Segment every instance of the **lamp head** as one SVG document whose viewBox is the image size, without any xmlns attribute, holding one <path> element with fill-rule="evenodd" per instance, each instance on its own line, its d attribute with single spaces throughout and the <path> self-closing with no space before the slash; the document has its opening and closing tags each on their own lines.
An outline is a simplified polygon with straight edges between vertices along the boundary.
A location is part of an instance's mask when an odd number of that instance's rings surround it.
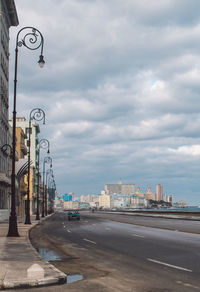
<svg viewBox="0 0 200 292">
<path fill-rule="evenodd" d="M 38 63 L 41 69 L 42 68 L 43 68 L 45 64 L 44 57 L 43 55 L 40 55 Z"/>
</svg>

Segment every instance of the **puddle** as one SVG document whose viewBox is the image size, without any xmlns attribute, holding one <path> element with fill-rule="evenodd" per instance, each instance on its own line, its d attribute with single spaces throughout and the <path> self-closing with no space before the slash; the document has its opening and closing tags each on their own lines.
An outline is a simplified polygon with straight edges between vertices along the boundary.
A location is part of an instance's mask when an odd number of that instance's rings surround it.
<svg viewBox="0 0 200 292">
<path fill-rule="evenodd" d="M 61 259 L 61 258 L 56 252 L 49 250 L 46 248 L 37 248 L 37 250 L 42 257 L 47 261 L 60 261 Z"/>
<path fill-rule="evenodd" d="M 83 278 L 83 276 L 79 274 L 76 274 L 72 275 L 67 275 L 67 282 L 66 280 L 67 284 L 82 280 Z"/>
</svg>

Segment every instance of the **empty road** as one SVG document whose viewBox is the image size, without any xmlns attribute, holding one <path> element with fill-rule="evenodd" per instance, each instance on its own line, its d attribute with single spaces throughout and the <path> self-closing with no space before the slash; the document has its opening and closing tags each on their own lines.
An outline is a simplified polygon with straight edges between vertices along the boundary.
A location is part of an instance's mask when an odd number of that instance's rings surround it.
<svg viewBox="0 0 200 292">
<path fill-rule="evenodd" d="M 199 221 L 195 221 L 157 218 L 138 216 L 118 215 L 114 214 L 82 212 L 80 221 L 73 220 L 68 222 L 66 212 L 61 212 L 56 214 L 42 224 L 33 229 L 31 233 L 31 239 L 33 244 L 38 247 L 42 247 L 57 254 L 59 260 L 52 263 L 68 274 L 81 274 L 84 280 L 74 283 L 60 286 L 58 291 L 115 291 L 162 292 L 172 291 L 177 292 L 200 291 L 200 234 L 198 234 L 200 225 Z M 36 291 L 40 291 L 39 287 Z"/>
</svg>

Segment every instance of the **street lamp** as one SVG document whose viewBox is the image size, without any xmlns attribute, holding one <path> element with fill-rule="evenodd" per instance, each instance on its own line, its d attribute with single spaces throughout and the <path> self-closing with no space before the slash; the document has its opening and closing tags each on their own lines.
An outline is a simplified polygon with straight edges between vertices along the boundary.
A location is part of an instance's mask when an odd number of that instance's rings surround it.
<svg viewBox="0 0 200 292">
<path fill-rule="evenodd" d="M 48 185 L 47 178 L 50 173 L 52 177 L 53 175 L 53 171 L 51 168 L 47 170 L 46 173 L 46 184 L 45 199 L 45 205 L 46 205 L 45 209 L 45 213 L 46 217 L 48 213 L 48 203 L 47 190 L 48 190 L 47 183 Z"/>
<path fill-rule="evenodd" d="M 45 163 L 51 164 L 50 165 L 51 168 L 52 166 L 52 158 L 48 156 L 49 157 L 45 157 L 44 159 L 43 166 L 43 194 L 42 209 L 42 217 L 45 217 Z"/>
<path fill-rule="evenodd" d="M 55 200 L 55 196 L 56 186 L 54 176 L 53 174 L 50 178 L 49 176 L 49 182 L 48 180 L 49 187 L 48 185 L 49 199 L 50 206 L 50 210 L 52 213 L 54 209 L 53 206 L 54 208 L 53 200 Z"/>
<path fill-rule="evenodd" d="M 46 139 L 42 139 L 39 141 L 38 148 L 38 173 L 37 171 L 38 178 L 37 193 L 37 205 L 36 220 L 40 220 L 39 209 L 39 186 L 40 188 L 39 183 L 39 176 L 40 172 L 39 171 L 40 155 L 40 148 L 44 149 L 48 149 L 47 152 L 48 155 L 50 152 L 50 144 L 48 140 Z"/>
<path fill-rule="evenodd" d="M 42 109 L 38 108 L 34 108 L 30 113 L 29 118 L 29 127 L 28 134 L 29 132 L 28 139 L 28 150 L 29 148 L 28 155 L 28 181 L 27 192 L 27 196 L 26 213 L 25 224 L 31 224 L 30 215 L 30 157 L 31 141 L 30 137 L 31 133 L 31 121 L 33 120 L 38 121 L 42 121 L 43 119 L 43 124 L 45 124 L 45 113 Z"/>
<path fill-rule="evenodd" d="M 18 33 L 16 38 L 15 59 L 14 83 L 14 92 L 13 111 L 13 115 L 12 138 L 12 148 L 13 152 L 12 159 L 12 163 L 11 186 L 11 211 L 9 219 L 9 228 L 7 236 L 10 237 L 19 237 L 17 223 L 16 209 L 15 186 L 15 161 L 16 139 L 16 110 L 17 76 L 18 53 L 18 47 L 20 47 L 24 46 L 28 49 L 33 50 L 35 50 L 41 47 L 41 51 L 39 59 L 39 63 L 40 67 L 44 66 L 43 50 L 44 40 L 42 34 L 36 29 L 32 27 L 23 27 Z M 23 37 L 20 41 L 19 37 L 22 32 L 24 33 Z"/>
</svg>

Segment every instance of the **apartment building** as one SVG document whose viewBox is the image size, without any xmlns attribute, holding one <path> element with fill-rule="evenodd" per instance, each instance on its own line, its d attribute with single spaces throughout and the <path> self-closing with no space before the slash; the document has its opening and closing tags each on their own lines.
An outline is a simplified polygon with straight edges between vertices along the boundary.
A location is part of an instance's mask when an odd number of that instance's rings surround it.
<svg viewBox="0 0 200 292">
<path fill-rule="evenodd" d="M 135 184 L 123 184 L 121 180 L 117 183 L 119 184 L 106 184 L 104 188 L 105 189 L 105 193 L 111 195 L 117 193 L 115 194 L 119 194 L 130 195 L 135 193 Z"/>
<path fill-rule="evenodd" d="M 0 71 L 0 221 L 5 220 L 9 218 L 9 198 L 11 182 L 10 176 L 11 172 L 9 168 L 9 164 L 10 156 L 4 153 L 1 148 L 4 145 L 9 143 L 9 127 L 8 118 L 9 96 L 9 34 L 9 29 L 11 26 L 15 26 L 19 25 L 18 18 L 14 0 L 0 0 L 0 52 L 1 56 Z"/>
<path fill-rule="evenodd" d="M 31 126 L 30 131 L 31 135 L 30 136 L 31 141 L 30 146 L 30 156 L 32 164 L 31 163 L 30 170 L 30 214 L 34 213 L 36 209 L 36 205 L 37 187 L 38 182 L 37 179 L 38 159 L 38 146 L 37 148 L 39 141 L 38 135 L 40 132 L 40 128 L 38 124 L 34 122 L 31 122 Z M 29 123 L 25 117 L 17 117 L 16 120 L 16 125 L 17 129 L 20 128 L 23 130 L 24 134 L 24 144 L 28 149 L 28 143 Z M 24 156 L 24 158 L 27 158 L 27 152 Z M 12 124 L 12 122 L 10 119 L 10 124 Z M 27 183 L 26 179 L 24 183 Z M 25 195 L 25 199 L 26 201 L 26 197 Z M 22 151 L 24 150 L 19 150 Z"/>
</svg>

